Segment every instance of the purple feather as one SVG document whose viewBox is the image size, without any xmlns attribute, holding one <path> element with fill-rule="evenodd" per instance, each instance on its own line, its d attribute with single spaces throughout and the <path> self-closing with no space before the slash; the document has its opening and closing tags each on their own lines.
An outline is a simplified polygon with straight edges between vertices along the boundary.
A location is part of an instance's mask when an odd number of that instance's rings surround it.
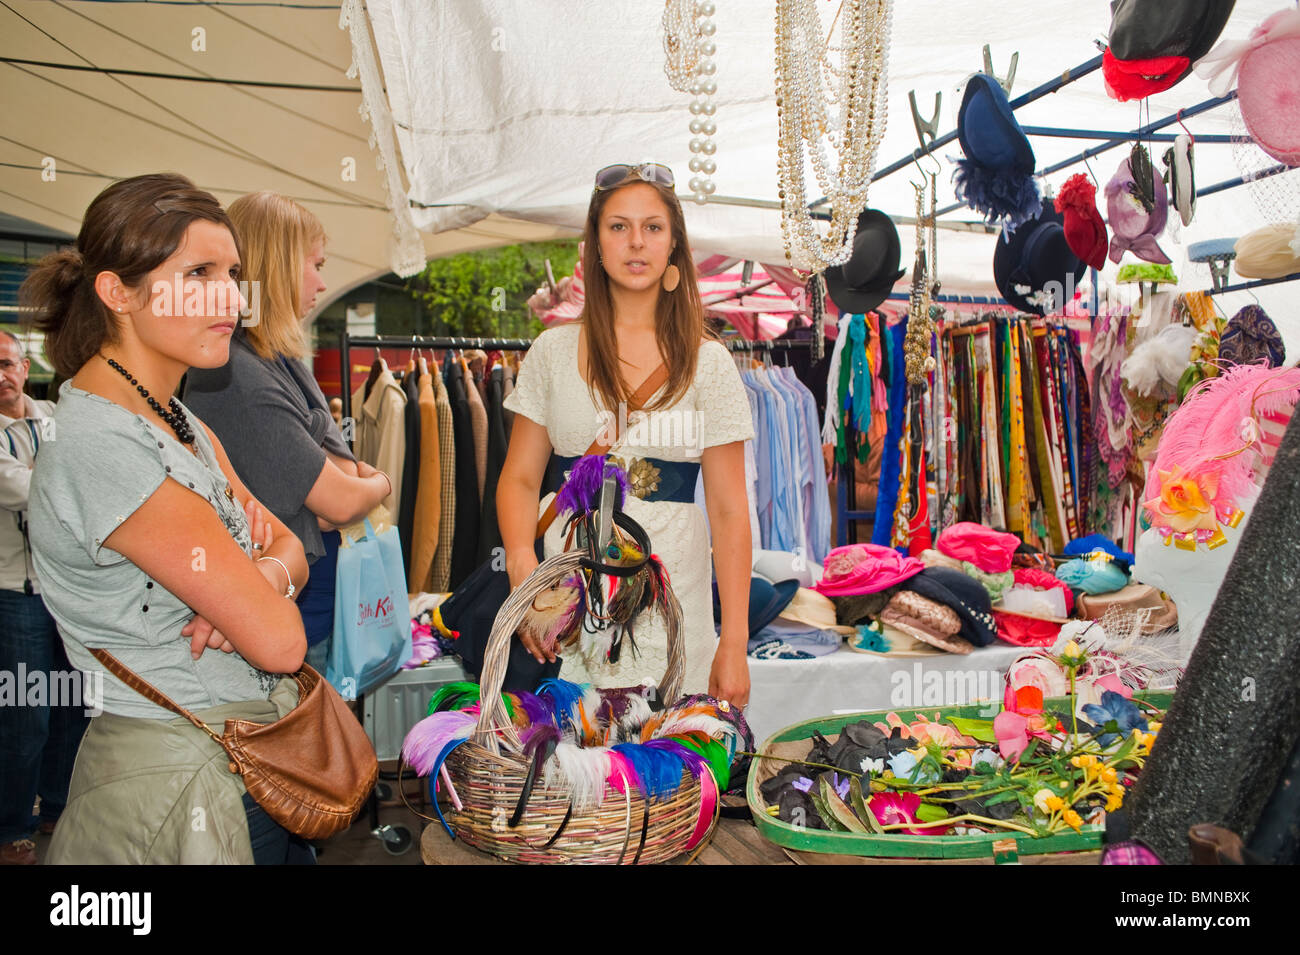
<svg viewBox="0 0 1300 955">
<path fill-rule="evenodd" d="M 530 726 L 554 725 L 554 716 L 552 708 L 543 700 L 534 694 L 525 692 L 520 692 L 515 695 L 520 706 L 528 718 Z"/>
<path fill-rule="evenodd" d="M 522 741 L 524 755 L 530 758 L 548 741 L 559 742 L 560 734 L 553 724 L 537 724 L 530 730 L 524 732 Z"/>
<path fill-rule="evenodd" d="M 417 775 L 426 776 L 431 772 L 438 756 L 446 745 L 453 740 L 468 738 L 476 722 L 474 715 L 456 711 L 434 713 L 417 723 L 408 733 L 403 743 L 402 756 L 406 763 L 416 771 Z"/>
<path fill-rule="evenodd" d="M 1009 235 L 1018 226 L 1036 216 L 1041 208 L 1041 199 L 1036 181 L 1032 176 L 1010 169 L 993 169 L 968 159 L 959 159 L 957 163 L 958 168 L 953 177 L 956 196 L 970 207 L 984 214 L 989 223 L 1002 222 L 1005 235 Z"/>
<path fill-rule="evenodd" d="M 556 496 L 555 503 L 557 515 L 594 511 L 598 508 L 601 490 L 605 476 L 612 475 L 617 479 L 616 507 L 621 510 L 627 493 L 627 477 L 624 470 L 599 455 L 589 455 L 578 459 L 569 470 L 568 478 Z"/>
</svg>

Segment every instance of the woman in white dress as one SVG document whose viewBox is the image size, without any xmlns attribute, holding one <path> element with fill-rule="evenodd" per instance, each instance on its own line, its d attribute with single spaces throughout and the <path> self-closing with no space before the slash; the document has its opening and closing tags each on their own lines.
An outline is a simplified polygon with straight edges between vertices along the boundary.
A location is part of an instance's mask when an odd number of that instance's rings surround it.
<svg viewBox="0 0 1300 955">
<path fill-rule="evenodd" d="M 620 406 L 664 364 L 668 380 L 647 400 L 644 412 L 621 412 L 627 422 L 609 453 L 629 469 L 632 487 L 623 510 L 647 531 L 655 554 L 662 560 L 684 613 L 685 665 L 683 693 L 704 692 L 743 707 L 751 690 L 746 659 L 751 546 L 744 466 L 744 441 L 754 436 L 751 414 L 739 374 L 725 347 L 708 333 L 681 210 L 667 166 L 609 166 L 598 173 L 586 221 L 583 251 L 585 305 L 578 322 L 544 331 L 527 354 L 505 406 L 516 413 L 507 458 L 498 483 L 497 508 L 511 586 L 518 586 L 538 564 L 533 545 L 538 518 L 552 499 L 542 488 L 552 459 L 580 457 L 620 411 Z M 624 647 L 617 663 L 575 645 L 563 655 L 562 678 L 602 686 L 633 686 L 662 679 L 667 663 L 666 633 L 661 619 L 649 613 L 635 625 L 636 653 Z M 563 520 L 554 521 L 544 537 L 546 557 L 563 550 Z M 715 635 L 711 595 L 712 569 L 716 571 L 722 618 L 720 636 Z M 697 473 L 702 469 L 708 519 L 693 501 Z M 525 647 L 540 662 L 556 656 L 526 639 Z M 551 463 L 551 478 L 562 469 Z"/>
</svg>

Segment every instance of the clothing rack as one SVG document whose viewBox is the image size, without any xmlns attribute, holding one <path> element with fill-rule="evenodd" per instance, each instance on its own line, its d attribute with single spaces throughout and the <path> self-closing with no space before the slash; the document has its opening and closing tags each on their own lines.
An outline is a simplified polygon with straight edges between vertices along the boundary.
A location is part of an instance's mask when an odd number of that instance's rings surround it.
<svg viewBox="0 0 1300 955">
<path fill-rule="evenodd" d="M 351 418 L 351 348 L 425 348 L 435 350 L 457 349 L 461 350 L 472 349 L 487 351 L 527 351 L 532 345 L 531 339 L 505 339 L 457 337 L 403 336 L 351 336 L 346 331 L 340 334 L 340 372 L 342 411 L 342 418 Z"/>
<path fill-rule="evenodd" d="M 811 347 L 812 340 L 750 340 L 739 338 L 733 338 L 724 342 L 729 351 L 734 352 L 759 351 L 786 351 Z"/>
<path fill-rule="evenodd" d="M 1294 273 L 1278 278 L 1261 279 L 1205 290 L 1205 294 L 1212 296 L 1231 292 L 1246 291 L 1259 287 L 1296 281 L 1300 281 L 1300 273 Z"/>
</svg>

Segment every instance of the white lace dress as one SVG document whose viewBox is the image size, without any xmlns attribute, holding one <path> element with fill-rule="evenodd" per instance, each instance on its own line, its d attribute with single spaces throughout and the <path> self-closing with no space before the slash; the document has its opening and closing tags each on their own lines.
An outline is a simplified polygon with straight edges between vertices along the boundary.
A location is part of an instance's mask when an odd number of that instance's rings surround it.
<svg viewBox="0 0 1300 955">
<path fill-rule="evenodd" d="M 724 346 L 711 340 L 700 345 L 695 379 L 673 408 L 629 416 L 626 432 L 610 452 L 612 456 L 699 462 L 704 448 L 754 438 L 750 407 L 735 364 Z M 686 662 L 682 693 L 706 692 L 716 644 L 711 595 L 712 572 L 710 546 L 704 512 L 695 502 L 643 501 L 628 494 L 624 511 L 647 531 L 654 552 L 663 562 L 683 611 Z M 573 324 L 550 329 L 538 337 L 520 367 L 514 391 L 504 400 L 505 407 L 546 427 L 555 452 L 562 456 L 581 456 L 596 437 L 604 420 L 576 366 L 580 326 Z M 667 665 L 666 631 L 657 614 L 649 613 L 636 622 L 636 656 L 625 643 L 619 663 L 611 665 L 596 653 L 583 654 L 574 646 L 563 657 L 562 678 L 602 686 L 632 686 L 661 680 Z M 562 520 L 555 520 L 545 535 L 545 555 L 550 557 L 563 549 Z M 554 495 L 546 494 L 539 503 L 539 517 Z"/>
</svg>

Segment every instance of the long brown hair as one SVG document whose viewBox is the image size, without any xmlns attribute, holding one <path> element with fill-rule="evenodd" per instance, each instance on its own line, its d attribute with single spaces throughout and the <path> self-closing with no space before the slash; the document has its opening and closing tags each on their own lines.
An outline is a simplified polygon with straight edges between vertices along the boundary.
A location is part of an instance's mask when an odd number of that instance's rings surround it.
<svg viewBox="0 0 1300 955">
<path fill-rule="evenodd" d="M 199 218 L 228 227 L 239 249 L 237 232 L 219 202 L 182 175 L 168 173 L 138 176 L 112 183 L 91 202 L 74 245 L 41 258 L 20 289 L 20 302 L 32 310 L 28 323 L 44 333 L 44 351 L 61 377 L 70 378 L 105 345 L 119 341 L 119 330 L 109 308 L 99 297 L 94 287 L 95 276 L 104 271 L 114 272 L 127 288 L 138 288 L 152 271 L 176 252 L 190 224 Z"/>
<path fill-rule="evenodd" d="M 258 355 L 268 360 L 279 357 L 304 358 L 310 355 L 309 341 L 301 320 L 301 291 L 304 263 L 316 242 L 324 243 L 327 237 L 320 221 L 310 210 L 293 200 L 273 192 L 266 191 L 242 196 L 230 204 L 228 211 L 239 232 L 242 246 L 241 278 L 259 283 L 258 321 L 242 329 L 247 341 Z"/>
<path fill-rule="evenodd" d="M 662 396 L 646 406 L 648 411 L 669 407 L 681 398 L 694 379 L 701 338 L 717 338 L 704 322 L 704 310 L 686 232 L 683 210 L 672 188 L 648 181 L 644 183 L 654 188 L 667 208 L 674 248 L 668 261 L 678 269 L 681 281 L 672 293 L 660 289 L 656 307 L 655 330 L 657 344 L 670 372 Z M 585 300 L 579 320 L 584 326 L 587 338 L 587 378 L 593 398 L 598 394 L 611 412 L 630 397 L 633 390 L 622 374 L 619 362 L 609 278 L 600 261 L 600 216 L 609 198 L 616 190 L 645 181 L 633 176 L 611 189 L 594 192 L 584 227 L 583 268 Z"/>
</svg>

